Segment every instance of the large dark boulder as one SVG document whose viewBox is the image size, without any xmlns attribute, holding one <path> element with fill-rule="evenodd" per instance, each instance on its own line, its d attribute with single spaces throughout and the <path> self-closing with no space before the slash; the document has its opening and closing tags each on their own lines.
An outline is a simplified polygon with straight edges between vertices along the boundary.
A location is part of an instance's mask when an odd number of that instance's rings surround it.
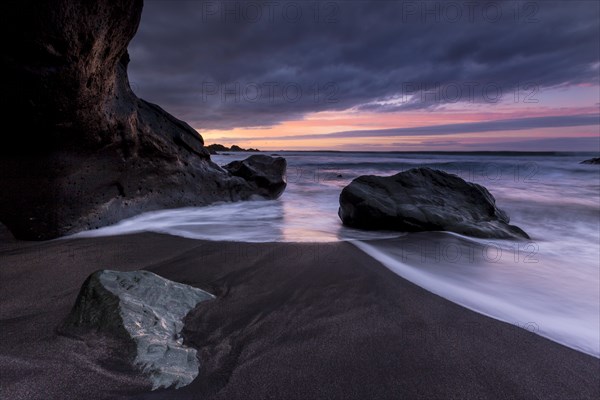
<svg viewBox="0 0 600 400">
<path fill-rule="evenodd" d="M 458 176 L 427 168 L 416 168 L 389 177 L 371 176 L 360 176 L 343 189 L 340 196 L 339 216 L 345 225 L 358 228 L 367 229 L 393 230 L 410 232 L 423 231 L 450 231 L 471 236 L 485 238 L 528 238 L 527 234 L 519 228 L 509 224 L 509 218 L 507 214 L 496 207 L 494 198 L 484 186 L 464 181 Z"/>
<path fill-rule="evenodd" d="M 11 119 L 18 129 L 4 131 L 7 138 L 0 147 L 0 219 L 18 239 L 48 239 L 83 230 L 107 225 L 141 212 L 155 209 L 203 205 L 218 201 L 234 201 L 248 199 L 259 193 L 266 194 L 255 182 L 231 175 L 212 162 L 200 135 L 188 125 L 170 115 L 158 106 L 137 98 L 130 88 L 127 75 L 128 55 L 126 49 L 137 29 L 142 9 L 142 0 L 99 0 L 90 2 L 67 0 L 37 1 L 2 2 L 2 36 L 11 42 L 2 52 L 3 84 L 2 108 L 6 117 Z"/>
<path fill-rule="evenodd" d="M 600 157 L 596 157 L 598 158 L 594 158 L 582 161 L 580 164 L 587 164 L 600 165 Z"/>
<path fill-rule="evenodd" d="M 260 190 L 259 194 L 267 198 L 277 198 L 282 194 L 286 187 L 286 169 L 287 163 L 285 159 L 281 157 L 274 158 L 266 155 L 253 155 L 244 160 L 232 162 L 222 167 L 233 175 L 240 177 L 247 181 L 253 182 Z"/>
</svg>

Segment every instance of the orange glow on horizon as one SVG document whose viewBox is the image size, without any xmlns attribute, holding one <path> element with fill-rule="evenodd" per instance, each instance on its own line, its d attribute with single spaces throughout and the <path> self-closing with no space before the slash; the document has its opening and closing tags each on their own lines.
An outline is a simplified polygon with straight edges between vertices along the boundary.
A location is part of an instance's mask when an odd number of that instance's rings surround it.
<svg viewBox="0 0 600 400">
<path fill-rule="evenodd" d="M 495 142 L 506 140 L 523 140 L 541 138 L 565 137 L 565 128 L 548 128 L 523 131 L 489 132 L 462 134 L 385 137 L 345 138 L 323 138 L 318 136 L 334 132 L 404 128 L 523 118 L 594 113 L 598 112 L 598 107 L 556 108 L 530 107 L 505 107 L 499 106 L 491 110 L 449 110 L 382 113 L 369 113 L 352 111 L 311 113 L 301 120 L 286 121 L 272 127 L 237 128 L 230 130 L 198 130 L 207 144 L 218 143 L 228 146 L 235 144 L 246 148 L 250 147 L 268 150 L 288 150 L 347 149 L 353 146 L 358 150 L 364 145 L 374 148 L 381 147 L 381 150 L 392 149 L 400 149 L 405 146 L 426 148 L 433 144 L 454 141 L 465 143 L 484 143 L 493 138 Z M 568 128 L 570 134 L 576 133 L 580 136 L 592 137 L 597 136 L 598 126 Z M 282 139 L 283 137 L 297 135 L 314 135 L 314 138 Z"/>
</svg>

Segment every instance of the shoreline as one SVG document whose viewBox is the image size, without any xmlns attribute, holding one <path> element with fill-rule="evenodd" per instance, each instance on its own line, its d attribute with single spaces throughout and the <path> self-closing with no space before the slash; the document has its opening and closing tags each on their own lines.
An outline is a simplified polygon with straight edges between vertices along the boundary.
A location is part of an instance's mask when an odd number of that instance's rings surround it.
<svg viewBox="0 0 600 400">
<path fill-rule="evenodd" d="M 9 399 L 55 398 L 206 399 L 258 398 L 482 398 L 597 398 L 600 392 L 596 379 L 600 360 L 522 329 L 464 308 L 415 285 L 397 275 L 348 242 L 314 243 L 263 243 L 211 242 L 154 233 L 138 233 L 129 235 L 33 242 L 7 241 L 0 242 L 1 391 Z M 166 278 L 200 288 L 216 295 L 218 300 L 202 303 L 185 318 L 184 341 L 198 349 L 201 366 L 199 377 L 187 387 L 149 392 L 148 382 L 112 354 L 116 349 L 102 337 L 85 343 L 57 335 L 56 328 L 73 305 L 82 282 L 97 269 L 149 270 Z"/>
</svg>

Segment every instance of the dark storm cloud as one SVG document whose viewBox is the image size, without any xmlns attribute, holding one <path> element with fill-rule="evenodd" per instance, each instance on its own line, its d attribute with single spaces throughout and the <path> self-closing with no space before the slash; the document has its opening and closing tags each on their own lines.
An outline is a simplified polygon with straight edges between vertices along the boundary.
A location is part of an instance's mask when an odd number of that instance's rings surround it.
<svg viewBox="0 0 600 400">
<path fill-rule="evenodd" d="M 133 88 L 141 97 L 159 104 L 197 128 L 206 129 L 272 125 L 285 120 L 301 118 L 307 112 L 353 108 L 376 111 L 429 108 L 456 102 L 495 102 L 515 98 L 514 93 L 519 90 L 517 101 L 523 101 L 539 89 L 550 86 L 598 82 L 599 4 L 592 1 L 483 2 L 359 1 L 155 1 L 146 1 L 139 32 L 130 46 L 131 57 L 130 75 Z"/>
</svg>

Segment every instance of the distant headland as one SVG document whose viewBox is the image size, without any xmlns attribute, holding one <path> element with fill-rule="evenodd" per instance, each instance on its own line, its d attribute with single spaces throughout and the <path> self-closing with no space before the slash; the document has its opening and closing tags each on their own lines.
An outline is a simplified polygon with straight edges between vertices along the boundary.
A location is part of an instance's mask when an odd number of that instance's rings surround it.
<svg viewBox="0 0 600 400">
<path fill-rule="evenodd" d="M 236 145 L 233 145 L 230 147 L 225 146 L 221 144 L 210 144 L 212 145 L 204 146 L 209 150 L 210 154 L 217 154 L 217 152 L 231 151 L 234 152 L 260 152 L 260 150 L 251 148 L 247 149 L 242 148 Z"/>
</svg>

